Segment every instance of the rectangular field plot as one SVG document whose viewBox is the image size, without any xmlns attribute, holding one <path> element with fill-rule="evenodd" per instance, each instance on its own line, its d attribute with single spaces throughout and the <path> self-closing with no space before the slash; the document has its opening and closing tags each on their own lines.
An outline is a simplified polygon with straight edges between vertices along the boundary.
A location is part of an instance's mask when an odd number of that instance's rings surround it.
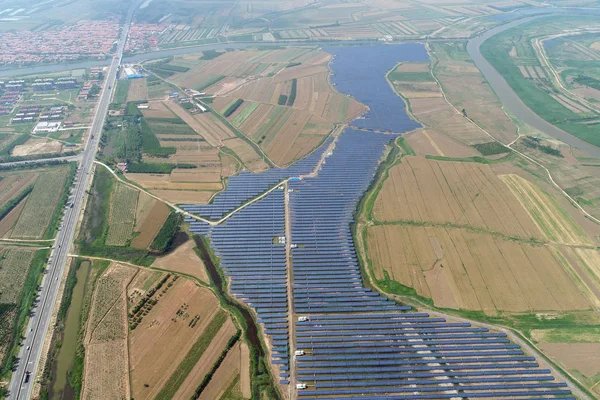
<svg viewBox="0 0 600 400">
<path fill-rule="evenodd" d="M 51 168 L 40 174 L 36 181 L 32 192 L 27 198 L 26 202 L 13 230 L 11 238 L 42 238 L 51 221 L 53 214 L 63 190 L 63 187 L 69 171 L 68 167 Z"/>
<path fill-rule="evenodd" d="M 111 203 L 111 210 L 109 222 L 109 226 L 106 241 L 106 245 L 125 246 L 131 238 L 135 217 L 139 191 L 122 184 L 117 184 Z"/>
<path fill-rule="evenodd" d="M 419 295 L 433 299 L 435 306 L 492 312 L 496 310 L 519 312 L 538 310 L 580 310 L 589 308 L 589 303 L 580 293 L 578 288 L 548 248 L 510 241 L 488 235 L 452 228 L 388 225 L 369 228 L 367 242 L 375 276 L 380 282 L 392 280 L 415 289 Z"/>
<path fill-rule="evenodd" d="M 511 193 L 488 165 L 472 163 L 436 161 L 418 157 L 405 157 L 401 163 L 391 168 L 373 208 L 373 217 L 377 220 L 386 222 L 407 221 L 444 223 L 481 228 L 511 236 L 515 236 L 527 239 L 532 238 L 543 238 L 542 234 L 515 196 Z"/>
</svg>

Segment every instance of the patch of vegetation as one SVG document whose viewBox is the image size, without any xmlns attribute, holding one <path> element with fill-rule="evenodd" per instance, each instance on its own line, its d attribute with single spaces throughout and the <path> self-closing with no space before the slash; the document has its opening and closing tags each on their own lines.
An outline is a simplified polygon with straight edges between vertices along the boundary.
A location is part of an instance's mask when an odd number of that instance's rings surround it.
<svg viewBox="0 0 600 400">
<path fill-rule="evenodd" d="M 170 71 L 177 72 L 181 72 L 181 73 L 189 71 L 190 68 L 188 67 L 170 64 L 166 63 L 168 64 L 165 64 L 161 65 L 160 70 L 163 71 L 167 71 L 172 72 Z"/>
<path fill-rule="evenodd" d="M 142 118 L 140 126 L 141 140 L 141 148 L 143 153 L 156 157 L 160 157 L 165 158 L 176 153 L 176 147 L 161 147 L 160 142 L 148 124 L 144 117 Z"/>
<path fill-rule="evenodd" d="M 278 100 L 278 105 L 286 105 L 288 101 L 288 99 L 287 95 L 281 94 L 280 93 Z"/>
<path fill-rule="evenodd" d="M 487 156 L 501 154 L 510 152 L 510 149 L 498 142 L 494 141 L 492 142 L 482 143 L 473 145 L 473 147 L 479 151 L 483 156 Z"/>
<path fill-rule="evenodd" d="M 110 217 L 111 194 L 115 187 L 115 182 L 111 174 L 104 168 L 98 168 L 94 177 L 90 197 L 89 203 L 85 210 L 80 236 L 77 241 L 79 254 L 98 257 L 109 257 L 112 259 L 127 261 L 137 265 L 148 266 L 154 261 L 154 257 L 150 256 L 147 250 L 138 249 L 129 247 L 113 246 L 106 245 L 106 240 L 108 233 Z"/>
<path fill-rule="evenodd" d="M 600 80 L 597 79 L 586 75 L 581 74 L 572 80 L 576 83 L 583 86 L 587 86 L 593 88 L 597 90 L 600 90 Z"/>
<path fill-rule="evenodd" d="M 73 184 L 77 170 L 77 163 L 72 161 L 69 165 L 70 167 L 68 175 L 63 184 L 62 191 L 49 223 L 48 227 L 44 233 L 44 238 L 48 239 L 54 237 L 56 233 L 61 220 L 62 216 L 64 212 L 64 207 L 67 201 L 70 194 L 70 189 Z"/>
<path fill-rule="evenodd" d="M 134 162 L 127 165 L 127 171 L 131 173 L 151 173 L 170 174 L 173 169 L 190 169 L 197 168 L 197 166 L 193 164 L 181 163 L 154 163 L 138 162 Z"/>
<path fill-rule="evenodd" d="M 0 220 L 6 216 L 11 211 L 28 195 L 30 194 L 33 189 L 34 185 L 31 185 L 26 188 L 14 198 L 6 202 L 0 209 Z"/>
<path fill-rule="evenodd" d="M 505 156 L 501 158 L 493 160 L 478 156 L 468 157 L 462 158 L 448 157 L 442 156 L 426 155 L 426 159 L 431 159 L 439 161 L 467 162 L 473 162 L 483 164 L 494 164 L 504 162 L 512 158 L 512 153 L 510 153 Z"/>
<path fill-rule="evenodd" d="M 117 84 L 116 90 L 114 96 L 114 103 L 122 104 L 126 102 L 131 82 L 130 80 L 119 80 Z"/>
<path fill-rule="evenodd" d="M 411 72 L 399 71 L 396 69 L 388 73 L 388 79 L 392 82 L 396 81 L 401 82 L 433 82 L 434 80 L 430 73 L 431 72 Z"/>
<path fill-rule="evenodd" d="M 211 60 L 218 57 L 219 56 L 224 53 L 213 50 L 207 50 L 202 52 L 202 56 L 198 59 L 203 60 Z"/>
<path fill-rule="evenodd" d="M 292 80 L 290 94 L 288 99 L 287 100 L 287 106 L 291 106 L 294 104 L 297 92 L 297 79 L 295 78 L 293 79 Z"/>
<path fill-rule="evenodd" d="M 227 118 L 228 117 L 236 111 L 241 105 L 244 101 L 243 99 L 236 99 L 236 100 L 229 104 L 223 111 L 223 116 Z"/>
<path fill-rule="evenodd" d="M 562 158 L 564 157 L 559 149 L 556 149 L 550 146 L 541 144 L 541 139 L 534 137 L 527 136 L 523 138 L 523 142 L 527 147 L 536 149 L 553 156 Z"/>
<path fill-rule="evenodd" d="M 183 216 L 180 214 L 172 212 L 168 217 L 153 241 L 150 246 L 151 249 L 157 251 L 162 252 L 166 252 L 171 246 L 174 238 L 178 231 L 183 220 Z"/>
</svg>

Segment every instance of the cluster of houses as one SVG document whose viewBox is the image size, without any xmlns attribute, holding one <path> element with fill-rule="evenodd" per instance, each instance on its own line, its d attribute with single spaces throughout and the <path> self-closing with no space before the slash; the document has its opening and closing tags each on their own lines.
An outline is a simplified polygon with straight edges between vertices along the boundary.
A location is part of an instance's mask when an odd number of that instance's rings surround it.
<svg viewBox="0 0 600 400">
<path fill-rule="evenodd" d="M 76 24 L 63 26 L 57 29 L 51 29 L 39 32 L 24 30 L 13 32 L 4 32 L 0 44 L 0 65 L 16 65 L 70 61 L 85 58 L 105 59 L 112 51 L 119 32 L 119 23 L 118 16 L 107 20 L 82 20 Z"/>
</svg>

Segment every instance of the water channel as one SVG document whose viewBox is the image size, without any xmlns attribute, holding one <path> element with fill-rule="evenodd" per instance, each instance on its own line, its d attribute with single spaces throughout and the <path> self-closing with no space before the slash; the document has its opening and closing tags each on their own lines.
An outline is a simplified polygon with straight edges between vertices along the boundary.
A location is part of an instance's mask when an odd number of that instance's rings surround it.
<svg viewBox="0 0 600 400">
<path fill-rule="evenodd" d="M 49 399 L 69 400 L 75 398 L 75 394 L 68 382 L 67 378 L 75 357 L 77 348 L 77 336 L 79 329 L 79 324 L 86 285 L 91 268 L 91 263 L 88 261 L 83 261 L 76 272 L 76 277 L 77 281 L 73 289 L 71 302 L 66 315 L 64 330 L 61 339 L 61 345 L 52 372 L 52 381 L 49 390 Z"/>
</svg>

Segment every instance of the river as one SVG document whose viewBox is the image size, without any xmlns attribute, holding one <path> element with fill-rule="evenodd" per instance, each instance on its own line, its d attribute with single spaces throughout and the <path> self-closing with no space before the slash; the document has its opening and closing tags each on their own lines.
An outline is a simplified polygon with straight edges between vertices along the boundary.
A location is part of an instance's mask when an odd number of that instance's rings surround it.
<svg viewBox="0 0 600 400">
<path fill-rule="evenodd" d="M 502 76 L 485 58 L 480 51 L 480 46 L 488 39 L 498 34 L 515 27 L 532 21 L 549 14 L 545 13 L 546 14 L 527 17 L 493 28 L 467 42 L 467 51 L 477 67 L 482 73 L 498 97 L 504 108 L 521 120 L 538 130 L 549 136 L 557 139 L 571 146 L 576 147 L 587 152 L 593 157 L 600 158 L 600 148 L 586 142 L 551 124 L 542 118 L 527 107 Z M 584 10 L 550 9 L 555 13 L 564 13 L 570 11 L 570 14 L 577 10 L 580 14 L 600 13 L 600 11 Z"/>
</svg>

